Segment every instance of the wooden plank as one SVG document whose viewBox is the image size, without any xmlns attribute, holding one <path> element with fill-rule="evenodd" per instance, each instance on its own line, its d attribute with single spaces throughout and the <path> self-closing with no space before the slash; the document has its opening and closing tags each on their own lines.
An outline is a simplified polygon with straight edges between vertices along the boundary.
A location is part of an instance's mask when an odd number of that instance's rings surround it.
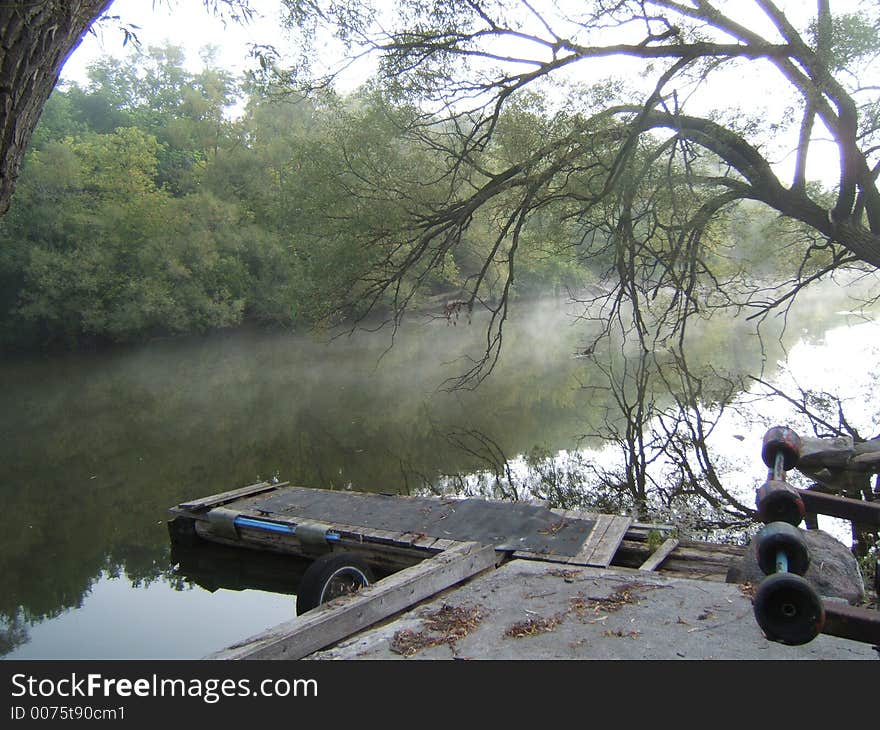
<svg viewBox="0 0 880 730">
<path fill-rule="evenodd" d="M 293 535 L 279 534 L 248 528 L 239 528 L 239 539 L 229 539 L 219 535 L 207 521 L 198 520 L 195 525 L 196 533 L 205 540 L 246 549 L 264 550 L 291 555 L 300 558 L 313 559 L 323 551 L 312 545 L 304 545 Z M 398 570 L 408 567 L 432 556 L 436 550 L 419 547 L 406 547 L 371 543 L 362 539 L 357 535 L 353 537 L 344 537 L 332 545 L 334 550 L 351 550 L 368 562 L 383 569 Z"/>
<path fill-rule="evenodd" d="M 568 563 L 573 559 L 569 556 L 525 551 L 517 551 L 512 554 L 513 559 L 539 560 L 539 561 L 555 563 Z"/>
<path fill-rule="evenodd" d="M 659 566 L 672 552 L 679 545 L 679 540 L 672 538 L 667 538 L 658 548 L 639 568 L 639 570 L 646 571 L 655 571 Z"/>
<path fill-rule="evenodd" d="M 599 543 L 611 525 L 611 516 L 607 515 L 598 515 L 593 529 L 577 555 L 570 559 L 570 562 L 582 564 L 587 564 L 591 556 Z"/>
<path fill-rule="evenodd" d="M 436 542 L 437 542 L 437 538 L 431 536 L 425 535 L 419 535 L 413 541 L 413 546 L 418 548 L 425 549 L 433 549 Z"/>
<path fill-rule="evenodd" d="M 364 527 L 359 528 L 364 542 L 380 545 L 407 547 L 411 544 L 400 539 L 402 533 L 375 529 Z"/>
<path fill-rule="evenodd" d="M 589 559 L 588 565 L 596 567 L 608 567 L 611 563 L 623 538 L 631 523 L 631 518 L 620 516 L 613 516 L 607 530 L 602 538 L 595 548 Z"/>
<path fill-rule="evenodd" d="M 247 496 L 251 496 L 288 486 L 289 482 L 277 484 L 272 484 L 268 482 L 261 482 L 259 483 L 198 499 L 182 503 L 178 505 L 180 509 L 192 511 L 198 511 L 228 503 Z"/>
<path fill-rule="evenodd" d="M 630 527 L 634 530 L 641 531 L 641 530 L 650 531 L 654 530 L 670 532 L 679 529 L 674 525 L 655 523 L 633 522 Z"/>
<path fill-rule="evenodd" d="M 248 659 L 299 659 L 350 636 L 474 575 L 495 566 L 495 552 L 493 547 L 471 542 L 460 544 L 418 564 L 394 574 L 356 593 L 317 607 L 301 616 L 211 655 L 207 659 L 243 660 Z"/>
<path fill-rule="evenodd" d="M 304 527 L 315 525 L 323 526 L 326 532 L 336 533 L 342 537 L 359 541 L 405 548 L 412 547 L 412 533 L 387 531 L 329 521 L 316 522 L 313 520 L 300 517 L 294 514 L 275 514 L 265 515 L 253 510 L 244 509 L 239 513 L 243 516 L 259 519 L 268 519 L 273 522 L 286 524 L 293 528 Z M 242 533 L 252 537 L 255 531 L 248 528 L 238 528 L 247 531 Z M 291 536 L 294 541 L 298 539 L 295 531 Z"/>
<path fill-rule="evenodd" d="M 566 561 L 571 564 L 598 567 L 608 567 L 612 560 L 632 520 L 628 517 L 609 515 L 596 515 L 594 527 L 578 554 Z"/>
<path fill-rule="evenodd" d="M 578 554 L 566 561 L 575 564 L 587 565 L 595 549 L 611 525 L 612 516 L 608 515 L 596 515 L 594 526 L 587 538 L 584 542 Z"/>
<path fill-rule="evenodd" d="M 460 543 L 460 542 L 453 540 L 443 538 L 439 538 L 432 544 L 432 549 L 443 551 L 450 549 L 454 547 Z"/>
<path fill-rule="evenodd" d="M 701 559 L 705 558 L 718 559 L 726 559 L 734 557 L 740 557 L 746 553 L 746 547 L 742 546 L 729 545 L 710 543 L 704 543 L 687 540 L 680 540 L 680 544 L 676 552 L 676 557 Z"/>
</svg>

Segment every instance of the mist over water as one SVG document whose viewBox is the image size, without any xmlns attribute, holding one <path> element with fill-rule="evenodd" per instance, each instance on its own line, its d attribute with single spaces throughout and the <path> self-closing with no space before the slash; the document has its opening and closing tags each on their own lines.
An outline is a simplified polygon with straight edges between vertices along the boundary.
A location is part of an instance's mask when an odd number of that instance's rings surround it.
<svg viewBox="0 0 880 730">
<path fill-rule="evenodd" d="M 262 592 L 236 590 L 226 578 L 215 592 L 176 571 L 165 524 L 168 508 L 182 501 L 272 478 L 312 487 L 405 493 L 458 483 L 447 477 L 485 471 L 497 457 L 513 461 L 537 447 L 550 454 L 603 448 L 598 439 L 582 437 L 615 415 L 597 363 L 620 355 L 612 348 L 581 356 L 596 331 L 577 306 L 561 300 L 517 301 L 505 330 L 503 355 L 493 373 L 475 391 L 445 389 L 485 348 L 485 313 L 452 324 L 441 317 L 412 316 L 393 337 L 388 329 L 334 337 L 249 330 L 62 357 L 10 359 L 0 365 L 0 488 L 10 522 L 3 534 L 0 564 L 6 587 L 0 600 L 0 650 L 9 657 L 200 656 L 293 615 L 293 598 L 269 581 Z M 829 353 L 844 352 L 850 364 L 865 354 L 877 329 L 843 328 L 865 322 L 846 298 L 849 288 L 831 284 L 806 291 L 782 327 L 781 317 L 764 321 L 762 339 L 744 318 L 694 322 L 688 357 L 694 368 L 775 377 L 788 354 L 811 348 L 802 380 Z M 766 419 L 785 416 L 768 406 L 753 420 L 742 418 L 719 429 L 719 445 L 727 441 L 760 479 L 759 446 Z M 862 389 L 870 387 L 874 359 L 845 376 L 851 386 L 862 373 Z M 213 625 L 194 641 L 191 627 L 200 621 Z M 145 614 L 132 608 L 139 603 L 165 607 Z M 129 615 L 139 626 L 135 637 L 125 619 Z M 268 566 L 262 575 L 278 575 L 278 566 Z"/>
</svg>

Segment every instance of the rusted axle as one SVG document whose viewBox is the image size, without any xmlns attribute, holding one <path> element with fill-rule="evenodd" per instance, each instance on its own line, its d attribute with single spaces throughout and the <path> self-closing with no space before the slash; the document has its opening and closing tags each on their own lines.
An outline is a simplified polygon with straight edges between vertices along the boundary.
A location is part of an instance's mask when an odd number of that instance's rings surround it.
<svg viewBox="0 0 880 730">
<path fill-rule="evenodd" d="M 807 512 L 825 515 L 844 519 L 861 524 L 880 526 L 880 501 L 870 502 L 827 494 L 810 490 L 797 489 Z"/>
<path fill-rule="evenodd" d="M 830 601 L 824 601 L 825 623 L 821 633 L 870 644 L 880 647 L 880 612 L 868 608 L 849 606 L 851 605 Z"/>
</svg>

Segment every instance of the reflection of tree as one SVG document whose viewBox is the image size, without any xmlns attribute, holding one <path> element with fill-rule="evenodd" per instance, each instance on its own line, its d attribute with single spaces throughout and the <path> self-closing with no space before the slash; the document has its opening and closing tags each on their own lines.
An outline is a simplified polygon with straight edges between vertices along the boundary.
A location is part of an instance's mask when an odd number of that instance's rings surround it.
<svg viewBox="0 0 880 730">
<path fill-rule="evenodd" d="M 717 341 L 709 337 L 709 349 L 697 345 L 720 328 L 710 327 L 693 338 L 659 338 L 657 329 L 634 327 L 628 330 L 606 333 L 608 337 L 595 343 L 582 372 L 582 390 L 590 407 L 578 415 L 589 426 L 581 441 L 598 449 L 559 453 L 556 449 L 532 448 L 523 460 L 524 469 L 512 464 L 512 454 L 489 435 L 476 429 L 454 428 L 443 436 L 480 462 L 480 471 L 473 476 L 451 475 L 434 484 L 435 489 L 513 499 L 535 497 L 546 500 L 553 506 L 614 513 L 629 512 L 638 518 L 671 522 L 703 533 L 741 531 L 756 514 L 727 486 L 708 442 L 726 407 L 742 389 L 741 375 L 721 372 L 705 355 Z M 739 336 L 734 328 L 723 331 L 721 350 L 728 351 Z M 734 361 L 725 364 L 736 370 Z"/>
<path fill-rule="evenodd" d="M 7 617 L 0 618 L 0 657 L 10 653 L 23 644 L 27 643 L 29 637 L 26 625 L 19 614 L 17 613 Z"/>
<path fill-rule="evenodd" d="M 707 443 L 726 406 L 740 388 L 736 378 L 720 374 L 711 366 L 704 365 L 698 370 L 692 368 L 686 355 L 688 346 L 677 339 L 663 349 L 642 340 L 642 345 L 627 355 L 596 365 L 605 375 L 606 383 L 593 387 L 611 394 L 615 408 L 593 425 L 592 435 L 610 444 L 620 457 L 613 466 L 586 464 L 594 488 L 604 501 L 616 492 L 616 501 L 641 519 L 660 519 L 702 531 L 743 527 L 754 514 L 754 510 L 744 504 L 724 485 Z"/>
</svg>

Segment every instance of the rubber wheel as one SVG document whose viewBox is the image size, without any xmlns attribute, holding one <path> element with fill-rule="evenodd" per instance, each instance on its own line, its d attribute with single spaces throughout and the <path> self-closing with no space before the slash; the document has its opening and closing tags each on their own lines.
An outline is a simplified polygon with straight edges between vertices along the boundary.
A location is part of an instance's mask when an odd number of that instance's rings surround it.
<svg viewBox="0 0 880 730">
<path fill-rule="evenodd" d="M 784 455 L 784 470 L 788 471 L 794 468 L 799 461 L 802 444 L 801 440 L 797 433 L 788 427 L 776 426 L 769 429 L 765 434 L 762 445 L 762 458 L 768 469 L 774 469 L 776 454 L 781 451 Z"/>
<path fill-rule="evenodd" d="M 769 523 L 780 521 L 797 527 L 805 517 L 805 508 L 801 495 L 783 482 L 770 480 L 759 488 L 756 495 L 756 504 L 758 511 L 758 515 L 762 522 Z"/>
<path fill-rule="evenodd" d="M 801 530 L 785 522 L 772 522 L 762 528 L 756 537 L 755 547 L 757 561 L 760 568 L 765 575 L 770 575 L 776 572 L 776 564 L 777 552 L 781 550 L 785 553 L 788 563 L 787 572 L 803 576 L 807 571 L 810 564 L 809 550 Z"/>
<path fill-rule="evenodd" d="M 306 570 L 302 578 L 297 592 L 296 609 L 299 615 L 337 597 L 354 592 L 374 582 L 374 576 L 368 565 L 361 559 L 349 553 L 329 553 L 315 560 Z"/>
<path fill-rule="evenodd" d="M 810 642 L 822 631 L 825 621 L 825 611 L 821 599 L 815 589 L 802 577 L 789 573 L 778 573 L 768 577 L 761 582 L 755 595 L 753 608 L 756 620 L 766 637 L 770 640 L 790 645 L 801 645 Z"/>
</svg>

